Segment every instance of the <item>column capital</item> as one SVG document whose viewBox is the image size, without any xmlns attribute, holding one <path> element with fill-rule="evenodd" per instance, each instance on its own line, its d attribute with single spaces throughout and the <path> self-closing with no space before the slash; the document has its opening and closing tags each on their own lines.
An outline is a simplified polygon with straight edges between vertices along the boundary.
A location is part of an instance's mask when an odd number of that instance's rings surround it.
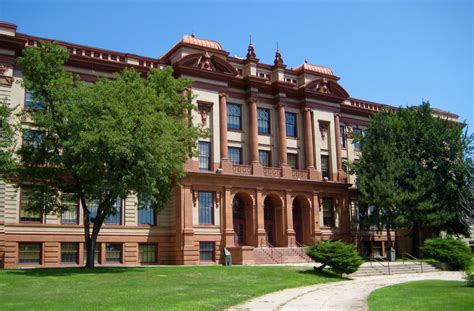
<svg viewBox="0 0 474 311">
<path fill-rule="evenodd" d="M 285 103 L 280 101 L 274 106 L 278 109 L 283 108 L 284 110 L 285 106 Z"/>
<path fill-rule="evenodd" d="M 312 110 L 312 108 L 308 106 L 305 106 L 301 109 L 305 112 L 311 112 Z"/>
<path fill-rule="evenodd" d="M 258 98 L 254 96 L 251 97 L 250 96 L 247 100 L 247 103 L 256 103 L 258 102 Z"/>
<path fill-rule="evenodd" d="M 219 97 L 219 98 L 224 97 L 228 97 L 228 94 L 226 93 L 227 92 L 221 91 L 218 93 Z"/>
</svg>

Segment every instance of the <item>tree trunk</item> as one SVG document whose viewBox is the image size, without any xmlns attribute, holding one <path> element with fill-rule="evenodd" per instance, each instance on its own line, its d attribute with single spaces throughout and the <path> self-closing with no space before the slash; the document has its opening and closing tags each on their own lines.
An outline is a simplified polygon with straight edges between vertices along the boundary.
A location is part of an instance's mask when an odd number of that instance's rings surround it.
<svg viewBox="0 0 474 311">
<path fill-rule="evenodd" d="M 87 250 L 86 259 L 86 263 L 85 267 L 88 268 L 94 268 L 95 266 L 95 255 L 96 241 L 97 237 L 90 236 L 86 237 L 86 252 Z"/>
<path fill-rule="evenodd" d="M 420 257 L 421 236 L 421 226 L 419 221 L 414 221 L 412 231 L 412 255 L 418 258 Z"/>
<path fill-rule="evenodd" d="M 391 226 L 390 224 L 386 224 L 386 228 L 387 240 L 388 244 L 385 251 L 386 252 L 386 256 L 388 259 L 388 254 L 387 249 L 388 247 L 389 252 L 391 252 L 392 244 L 391 230 Z"/>
</svg>

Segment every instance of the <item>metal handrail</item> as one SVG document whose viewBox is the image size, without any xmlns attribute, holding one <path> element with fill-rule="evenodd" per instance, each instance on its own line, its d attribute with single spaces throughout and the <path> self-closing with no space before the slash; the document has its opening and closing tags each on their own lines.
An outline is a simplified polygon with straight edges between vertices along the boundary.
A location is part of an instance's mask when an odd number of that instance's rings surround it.
<svg viewBox="0 0 474 311">
<path fill-rule="evenodd" d="M 419 263 L 420 265 L 421 273 L 423 273 L 423 261 L 418 258 L 417 258 L 409 253 L 403 253 L 402 256 L 402 261 L 404 265 L 405 263 L 405 257 L 407 257 L 416 261 L 413 263 L 417 264 Z M 417 261 L 419 262 L 416 262 Z"/>
<path fill-rule="evenodd" d="M 282 263 L 283 263 L 283 254 L 274 248 L 266 239 L 262 238 L 261 240 L 262 244 L 266 245 L 270 250 L 271 252 L 271 257 L 275 260 L 276 256 L 274 255 L 275 253 L 277 254 L 279 258 L 279 262 Z"/>
<path fill-rule="evenodd" d="M 383 259 L 375 257 L 369 257 L 370 261 L 369 261 L 371 266 L 372 266 L 372 262 L 376 262 L 377 263 L 383 267 L 387 267 L 388 273 L 390 275 L 391 275 L 390 266 L 390 262 L 388 261 L 386 266 L 382 263 L 386 262 Z"/>
<path fill-rule="evenodd" d="M 296 240 L 296 239 L 291 238 L 290 247 L 292 249 L 294 249 L 294 244 L 296 249 L 297 250 L 294 250 L 295 253 L 302 258 L 302 259 L 307 260 L 307 258 L 304 250 L 305 246 L 297 241 Z"/>
</svg>

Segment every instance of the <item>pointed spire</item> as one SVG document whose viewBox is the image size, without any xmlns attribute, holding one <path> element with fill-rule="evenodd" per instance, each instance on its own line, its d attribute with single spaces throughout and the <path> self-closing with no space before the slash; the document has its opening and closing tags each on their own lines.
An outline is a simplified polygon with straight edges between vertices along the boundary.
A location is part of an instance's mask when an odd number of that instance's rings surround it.
<svg viewBox="0 0 474 311">
<path fill-rule="evenodd" d="M 252 43 L 252 37 L 250 34 L 250 39 L 248 47 L 248 51 L 246 57 L 248 59 L 256 59 L 256 54 L 254 50 L 254 47 Z"/>
<path fill-rule="evenodd" d="M 274 65 L 277 66 L 279 66 L 283 65 L 284 62 L 283 61 L 280 50 L 279 51 L 278 41 L 277 43 L 277 49 L 275 55 Z"/>
</svg>

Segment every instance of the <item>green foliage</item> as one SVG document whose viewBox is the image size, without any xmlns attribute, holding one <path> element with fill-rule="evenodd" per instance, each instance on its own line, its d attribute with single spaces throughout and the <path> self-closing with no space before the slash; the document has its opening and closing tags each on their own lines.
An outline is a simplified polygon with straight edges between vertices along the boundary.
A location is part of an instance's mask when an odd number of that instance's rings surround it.
<svg viewBox="0 0 474 311">
<path fill-rule="evenodd" d="M 466 276 L 465 278 L 467 282 L 467 286 L 470 287 L 474 287 L 474 272 L 468 271 L 466 271 Z"/>
<path fill-rule="evenodd" d="M 433 258 L 440 261 L 448 264 L 455 270 L 464 270 L 469 267 L 470 263 L 471 263 L 472 253 L 470 249 L 465 242 L 453 238 L 449 236 L 445 238 L 440 237 L 426 240 L 423 247 L 421 247 L 422 254 L 424 257 Z"/>
<path fill-rule="evenodd" d="M 10 123 L 10 119 L 12 114 L 12 110 L 6 102 L 0 102 L 0 178 L 4 178 L 14 167 L 15 162 L 13 160 L 14 140 L 15 126 Z"/>
<path fill-rule="evenodd" d="M 383 111 L 373 116 L 363 137 L 355 137 L 361 144 L 361 158 L 350 165 L 352 172 L 358 176 L 357 182 L 359 206 L 366 215 L 365 220 L 370 224 L 375 224 L 380 227 L 388 223 L 392 228 L 403 227 L 412 227 L 414 238 L 418 238 L 422 228 L 429 228 L 436 234 L 443 230 L 451 234 L 469 235 L 469 215 L 472 211 L 473 193 L 470 188 L 474 179 L 472 164 L 468 159 L 472 156 L 472 138 L 463 133 L 463 127 L 440 117 L 435 117 L 428 103 L 424 103 L 420 107 L 401 108 L 396 111 Z M 367 212 L 370 206 L 370 218 Z"/>
<path fill-rule="evenodd" d="M 71 193 L 80 198 L 85 214 L 85 226 L 89 227 L 88 212 L 88 202 L 94 201 L 99 204 L 91 237 L 94 241 L 106 217 L 113 212 L 113 206 L 118 195 L 125 198 L 130 191 L 148 194 L 153 207 L 159 210 L 167 203 L 173 186 L 184 176 L 184 164 L 202 131 L 188 122 L 188 113 L 193 108 L 190 91 L 185 99 L 180 92 L 190 85 L 190 81 L 174 79 L 171 68 L 150 71 L 145 78 L 132 68 L 113 75 L 113 79 L 100 78 L 96 83 L 85 83 L 63 68 L 69 56 L 67 50 L 53 43 L 42 43 L 37 47 L 27 47 L 18 61 L 22 68 L 24 88 L 34 92 L 34 101 L 42 103 L 46 109 L 27 110 L 22 114 L 22 121 L 31 120 L 41 137 L 33 145 L 23 144 L 18 153 L 21 164 L 16 172 L 20 184 L 33 181 L 41 186 L 49 199 L 35 207 L 46 213 L 52 212 L 61 213 L 63 206 L 60 199 L 62 193 Z M 89 239 L 86 231 L 86 245 Z"/>
<path fill-rule="evenodd" d="M 335 272 L 340 274 L 344 273 L 348 274 L 356 272 L 359 267 L 363 262 L 362 258 L 357 253 L 354 245 L 345 243 L 340 241 L 327 241 L 323 242 L 317 242 L 306 250 L 307 255 L 316 261 L 324 264 L 319 268 L 321 269 L 329 265 Z"/>
</svg>

